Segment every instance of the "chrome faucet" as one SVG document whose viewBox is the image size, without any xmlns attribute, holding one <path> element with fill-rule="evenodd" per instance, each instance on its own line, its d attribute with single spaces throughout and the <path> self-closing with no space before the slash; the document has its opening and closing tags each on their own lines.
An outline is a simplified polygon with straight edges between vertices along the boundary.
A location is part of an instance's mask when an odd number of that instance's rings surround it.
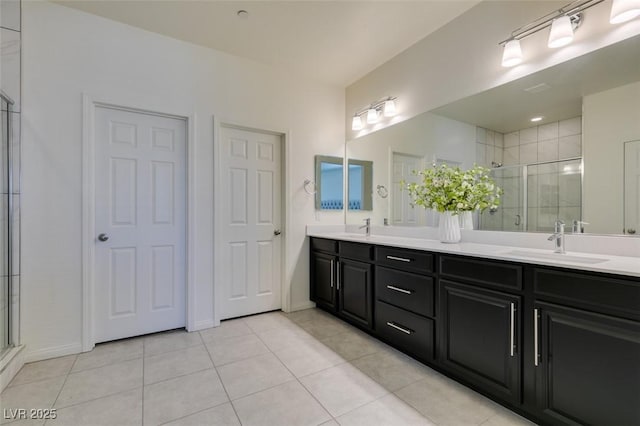
<svg viewBox="0 0 640 426">
<path fill-rule="evenodd" d="M 578 220 L 574 220 L 573 222 L 572 231 L 574 233 L 583 233 L 584 231 L 584 225 L 588 225 L 589 223 L 582 221 Z"/>
<path fill-rule="evenodd" d="M 555 222 L 554 233 L 547 240 L 555 242 L 555 248 L 554 252 L 556 253 L 565 254 L 565 226 L 564 221 L 558 220 Z"/>
<path fill-rule="evenodd" d="M 370 218 L 366 218 L 365 220 L 364 218 L 365 223 L 364 225 L 359 227 L 359 229 L 361 229 L 365 228 L 365 234 L 367 237 L 370 236 L 371 232 L 371 225 L 370 227 L 371 220 Z"/>
</svg>

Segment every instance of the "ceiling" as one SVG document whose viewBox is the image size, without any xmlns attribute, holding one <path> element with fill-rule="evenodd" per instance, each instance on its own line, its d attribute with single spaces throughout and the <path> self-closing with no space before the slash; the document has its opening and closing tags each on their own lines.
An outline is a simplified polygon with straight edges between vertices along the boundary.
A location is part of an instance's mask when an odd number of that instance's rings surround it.
<svg viewBox="0 0 640 426">
<path fill-rule="evenodd" d="M 136 0 L 58 0 L 57 3 L 154 32 L 282 68 L 295 71 L 323 82 L 346 87 L 401 52 L 477 4 L 481 0 L 428 0 L 408 1 L 398 0 L 386 1 L 364 0 L 313 1 L 301 0 L 296 1 Z M 249 15 L 243 19 L 237 15 L 238 10 L 246 10 Z"/>
<path fill-rule="evenodd" d="M 582 115 L 582 100 L 584 96 L 635 82 L 640 81 L 640 36 L 636 36 L 614 44 L 495 88 L 454 102 L 436 109 L 431 112 L 451 118 L 503 133 Z M 537 116 L 542 116 L 543 120 L 533 124 L 530 119 Z"/>
</svg>

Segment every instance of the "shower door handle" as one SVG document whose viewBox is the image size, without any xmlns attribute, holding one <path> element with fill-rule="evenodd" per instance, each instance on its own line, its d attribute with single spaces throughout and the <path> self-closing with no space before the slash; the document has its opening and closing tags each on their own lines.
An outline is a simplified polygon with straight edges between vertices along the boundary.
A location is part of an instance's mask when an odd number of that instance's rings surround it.
<svg viewBox="0 0 640 426">
<path fill-rule="evenodd" d="M 516 226 L 519 226 L 521 222 L 521 217 L 518 213 L 516 216 L 515 223 Z"/>
<path fill-rule="evenodd" d="M 99 241 L 104 242 L 108 241 L 109 237 L 107 234 L 103 233 L 99 234 L 98 237 L 97 237 Z"/>
</svg>

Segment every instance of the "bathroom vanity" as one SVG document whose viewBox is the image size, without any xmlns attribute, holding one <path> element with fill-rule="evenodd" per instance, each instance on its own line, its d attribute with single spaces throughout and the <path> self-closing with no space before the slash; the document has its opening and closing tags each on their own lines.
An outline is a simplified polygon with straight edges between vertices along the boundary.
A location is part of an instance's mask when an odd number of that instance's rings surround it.
<svg viewBox="0 0 640 426">
<path fill-rule="evenodd" d="M 539 250 L 516 250 L 508 247 L 466 243 L 450 245 L 420 239 L 327 233 L 310 236 L 311 264 L 311 299 L 321 308 L 534 421 L 545 424 L 585 424 L 640 425 L 640 258 L 600 257 L 586 254 L 564 257 Z"/>
</svg>

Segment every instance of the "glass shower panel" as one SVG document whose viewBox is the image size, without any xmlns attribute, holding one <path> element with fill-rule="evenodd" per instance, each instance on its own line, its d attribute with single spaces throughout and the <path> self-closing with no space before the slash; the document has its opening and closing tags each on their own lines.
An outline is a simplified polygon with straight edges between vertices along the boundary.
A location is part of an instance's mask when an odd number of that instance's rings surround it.
<svg viewBox="0 0 640 426">
<path fill-rule="evenodd" d="M 573 221 L 581 221 L 581 185 L 582 173 L 581 160 L 567 160 L 526 166 L 527 182 L 527 232 L 553 232 L 555 222 L 562 219 L 567 225 L 567 229 L 571 229 Z"/>
<path fill-rule="evenodd" d="M 9 110 L 10 105 L 6 102 L 4 98 L 0 98 L 2 100 L 1 107 L 1 117 L 2 139 L 0 158 L 0 288 L 0 358 L 10 345 L 10 325 L 9 321 L 10 315 L 10 276 L 8 256 L 9 256 L 9 217 L 8 213 L 9 209 L 9 188 L 8 153 L 10 137 Z"/>
<path fill-rule="evenodd" d="M 523 172 L 522 166 L 509 166 L 492 169 L 491 174 L 497 185 L 504 190 L 502 197 L 500 207 L 495 211 L 486 210 L 481 214 L 480 219 L 479 229 L 488 230 L 520 231 L 524 230 L 525 219 L 523 202 L 524 198 Z"/>
</svg>

